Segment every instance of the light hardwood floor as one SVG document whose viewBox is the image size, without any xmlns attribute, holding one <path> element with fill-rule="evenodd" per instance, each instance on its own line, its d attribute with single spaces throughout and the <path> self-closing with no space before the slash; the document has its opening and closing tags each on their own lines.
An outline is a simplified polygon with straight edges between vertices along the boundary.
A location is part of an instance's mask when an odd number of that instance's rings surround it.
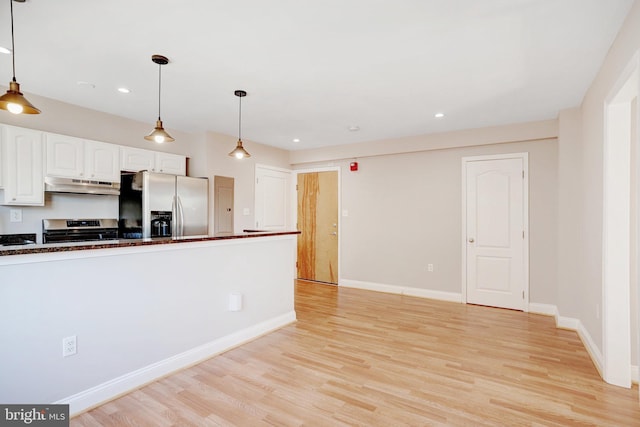
<svg viewBox="0 0 640 427">
<path fill-rule="evenodd" d="M 630 390 L 608 385 L 601 380 L 576 332 L 555 329 L 553 318 L 534 314 L 301 282 L 296 285 L 297 322 L 242 346 L 160 380 L 72 419 L 71 426 L 198 426 L 221 425 L 249 426 L 352 425 L 383 426 L 571 426 L 575 425 L 620 426 L 640 425 L 640 410 L 637 386 Z"/>
</svg>

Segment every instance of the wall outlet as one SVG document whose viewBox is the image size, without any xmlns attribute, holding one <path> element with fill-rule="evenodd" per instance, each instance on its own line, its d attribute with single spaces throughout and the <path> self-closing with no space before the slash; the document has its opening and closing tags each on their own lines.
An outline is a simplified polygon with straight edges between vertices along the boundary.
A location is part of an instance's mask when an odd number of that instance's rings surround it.
<svg viewBox="0 0 640 427">
<path fill-rule="evenodd" d="M 74 336 L 70 336 L 65 338 L 64 337 L 62 341 L 63 349 L 63 357 L 66 357 L 74 355 L 77 353 L 77 338 L 75 334 Z"/>
<path fill-rule="evenodd" d="M 22 222 L 22 209 L 10 209 L 10 222 Z"/>
<path fill-rule="evenodd" d="M 432 264 L 428 264 L 427 267 L 428 272 L 433 272 L 434 270 L 434 265 Z"/>
</svg>

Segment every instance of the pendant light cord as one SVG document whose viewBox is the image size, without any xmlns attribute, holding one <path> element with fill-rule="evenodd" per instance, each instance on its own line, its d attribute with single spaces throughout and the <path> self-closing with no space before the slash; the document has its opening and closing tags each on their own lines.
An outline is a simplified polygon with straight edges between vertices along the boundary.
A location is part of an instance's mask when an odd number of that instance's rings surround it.
<svg viewBox="0 0 640 427">
<path fill-rule="evenodd" d="M 159 68 L 159 81 L 158 100 L 158 120 L 161 120 L 161 113 L 160 109 L 161 97 L 161 69 L 162 65 L 160 64 L 158 64 Z"/>
<path fill-rule="evenodd" d="M 239 140 L 241 140 L 241 117 L 242 119 L 241 106 L 242 96 L 239 96 L 239 130 L 238 132 L 239 136 Z"/>
<path fill-rule="evenodd" d="M 12 60 L 13 78 L 13 82 L 16 82 L 15 74 L 15 50 L 14 35 L 14 31 L 13 4 L 13 0 L 10 0 L 10 4 L 11 24 L 11 28 L 12 50 Z"/>
</svg>

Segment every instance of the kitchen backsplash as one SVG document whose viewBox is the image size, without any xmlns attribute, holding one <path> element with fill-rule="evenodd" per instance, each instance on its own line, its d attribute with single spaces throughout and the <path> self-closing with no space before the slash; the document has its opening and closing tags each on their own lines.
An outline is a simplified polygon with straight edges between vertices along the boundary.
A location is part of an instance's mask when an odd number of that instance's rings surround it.
<svg viewBox="0 0 640 427">
<path fill-rule="evenodd" d="M 118 218 L 118 196 L 88 195 L 45 193 L 45 206 L 0 206 L 0 234 L 31 233 L 37 233 L 37 243 L 42 243 L 42 219 L 51 218 Z M 22 222 L 11 222 L 11 211 L 16 211 L 13 216 L 21 216 Z"/>
</svg>

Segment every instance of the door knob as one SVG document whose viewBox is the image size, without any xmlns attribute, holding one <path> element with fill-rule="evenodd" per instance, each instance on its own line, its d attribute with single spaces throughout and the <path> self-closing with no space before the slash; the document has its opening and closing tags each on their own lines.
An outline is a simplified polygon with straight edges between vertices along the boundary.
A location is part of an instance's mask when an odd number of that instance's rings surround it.
<svg viewBox="0 0 640 427">
<path fill-rule="evenodd" d="M 337 232 L 333 232 L 331 233 L 329 234 L 331 235 L 337 235 Z"/>
<path fill-rule="evenodd" d="M 474 238 L 470 238 L 467 240 L 471 243 L 475 242 L 474 241 Z"/>
</svg>

